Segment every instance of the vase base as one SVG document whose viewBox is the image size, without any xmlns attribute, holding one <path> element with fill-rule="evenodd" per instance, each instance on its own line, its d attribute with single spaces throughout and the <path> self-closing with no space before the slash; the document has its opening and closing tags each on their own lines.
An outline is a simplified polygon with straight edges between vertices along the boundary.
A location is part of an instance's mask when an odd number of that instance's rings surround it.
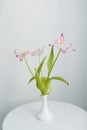
<svg viewBox="0 0 87 130">
<path fill-rule="evenodd" d="M 47 114 L 44 114 L 40 113 L 36 115 L 37 119 L 42 121 L 46 121 L 51 119 L 52 118 L 52 114 L 51 113 Z"/>
</svg>

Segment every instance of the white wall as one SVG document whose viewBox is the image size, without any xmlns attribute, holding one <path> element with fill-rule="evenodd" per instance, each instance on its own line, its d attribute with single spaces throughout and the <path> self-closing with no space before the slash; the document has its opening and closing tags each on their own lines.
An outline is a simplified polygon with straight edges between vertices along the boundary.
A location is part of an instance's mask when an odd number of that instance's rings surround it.
<svg viewBox="0 0 87 130">
<path fill-rule="evenodd" d="M 0 123 L 7 113 L 12 109 L 20 105 L 31 101 L 40 99 L 40 95 L 39 91 L 35 88 L 35 84 L 33 83 L 29 86 L 27 86 L 27 81 L 30 75 L 29 75 L 24 63 L 20 63 L 15 57 L 13 52 L 15 48 L 21 48 L 30 49 L 40 47 L 44 45 L 48 44 L 48 42 L 54 40 L 62 31 L 65 35 L 66 39 L 74 44 L 77 51 L 75 52 L 71 52 L 69 51 L 66 55 L 60 56 L 59 61 L 54 70 L 54 74 L 59 74 L 69 80 L 71 86 L 66 87 L 62 84 L 57 82 L 53 83 L 54 90 L 49 97 L 49 99 L 58 100 L 68 102 L 77 105 L 86 110 L 87 110 L 87 101 L 86 103 L 87 95 L 86 96 L 87 88 L 87 82 L 86 84 L 87 76 L 86 70 L 87 60 L 86 55 L 87 39 L 86 35 L 87 31 L 86 18 L 86 0 L 31 0 L 0 0 Z"/>
</svg>

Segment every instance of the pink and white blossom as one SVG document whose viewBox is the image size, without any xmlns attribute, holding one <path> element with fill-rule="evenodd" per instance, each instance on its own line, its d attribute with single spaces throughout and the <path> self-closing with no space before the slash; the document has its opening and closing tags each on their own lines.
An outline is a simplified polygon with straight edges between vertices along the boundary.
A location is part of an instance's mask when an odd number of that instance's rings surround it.
<svg viewBox="0 0 87 130">
<path fill-rule="evenodd" d="M 66 45 L 65 42 L 64 34 L 63 33 L 58 37 L 60 38 L 58 38 L 52 42 L 47 45 L 50 46 L 55 46 L 59 48 L 59 49 L 62 53 L 66 53 L 67 49 L 72 49 L 70 50 L 75 51 L 75 49 L 72 44 L 70 44 Z"/>
<path fill-rule="evenodd" d="M 41 56 L 43 54 L 45 47 L 41 48 L 36 49 L 38 50 L 32 51 L 30 53 L 30 55 L 33 56 Z"/>
<path fill-rule="evenodd" d="M 60 47 L 59 49 L 62 53 L 66 53 L 67 49 L 71 49 L 72 51 L 76 51 L 72 44 L 68 44 L 67 46 Z"/>
<path fill-rule="evenodd" d="M 23 58 L 28 54 L 31 56 L 41 56 L 44 51 L 45 47 L 41 48 L 36 49 L 38 50 L 32 51 L 25 51 L 22 49 L 21 51 L 15 50 L 14 53 L 17 58 L 21 61 L 23 61 Z"/>
<path fill-rule="evenodd" d="M 57 39 L 48 44 L 48 46 L 59 46 L 64 45 L 65 39 L 63 33 L 57 38 Z"/>
<path fill-rule="evenodd" d="M 59 36 L 58 42 L 60 45 L 60 46 L 64 45 L 65 41 L 65 39 L 63 33 Z"/>
<path fill-rule="evenodd" d="M 26 55 L 30 53 L 29 51 L 24 51 L 26 52 L 22 51 L 24 52 L 15 50 L 14 53 L 17 58 L 21 61 L 23 61 L 23 59 Z"/>
</svg>

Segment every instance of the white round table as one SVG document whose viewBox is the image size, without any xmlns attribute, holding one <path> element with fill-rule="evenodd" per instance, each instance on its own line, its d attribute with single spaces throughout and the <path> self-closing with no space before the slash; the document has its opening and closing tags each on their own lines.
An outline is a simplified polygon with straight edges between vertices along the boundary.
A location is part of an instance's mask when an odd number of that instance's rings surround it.
<svg viewBox="0 0 87 130">
<path fill-rule="evenodd" d="M 62 102 L 54 101 L 48 101 L 48 105 L 50 110 L 53 114 L 53 116 L 51 120 L 47 121 L 41 121 L 36 118 L 36 115 L 39 111 L 41 106 L 41 102 L 34 102 L 27 104 L 26 104 L 15 109 L 9 113 L 6 117 L 3 122 L 3 130 L 87 130 L 87 112 L 80 108 L 71 104 L 66 103 Z"/>
</svg>

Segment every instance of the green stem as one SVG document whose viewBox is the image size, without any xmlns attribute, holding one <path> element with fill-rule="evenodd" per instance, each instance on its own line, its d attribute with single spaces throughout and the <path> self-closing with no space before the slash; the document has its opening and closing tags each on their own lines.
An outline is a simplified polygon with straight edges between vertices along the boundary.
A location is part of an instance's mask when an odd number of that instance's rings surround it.
<svg viewBox="0 0 87 130">
<path fill-rule="evenodd" d="M 40 55 L 38 55 L 39 63 L 40 65 Z"/>
<path fill-rule="evenodd" d="M 53 64 L 52 65 L 50 70 L 48 74 L 48 79 L 54 66 L 60 54 L 60 50 L 59 50 L 57 55 L 55 59 Z"/>
<path fill-rule="evenodd" d="M 24 56 L 24 60 L 29 71 L 34 78 L 34 75 L 32 71 L 31 70 L 26 58 Z"/>
</svg>

